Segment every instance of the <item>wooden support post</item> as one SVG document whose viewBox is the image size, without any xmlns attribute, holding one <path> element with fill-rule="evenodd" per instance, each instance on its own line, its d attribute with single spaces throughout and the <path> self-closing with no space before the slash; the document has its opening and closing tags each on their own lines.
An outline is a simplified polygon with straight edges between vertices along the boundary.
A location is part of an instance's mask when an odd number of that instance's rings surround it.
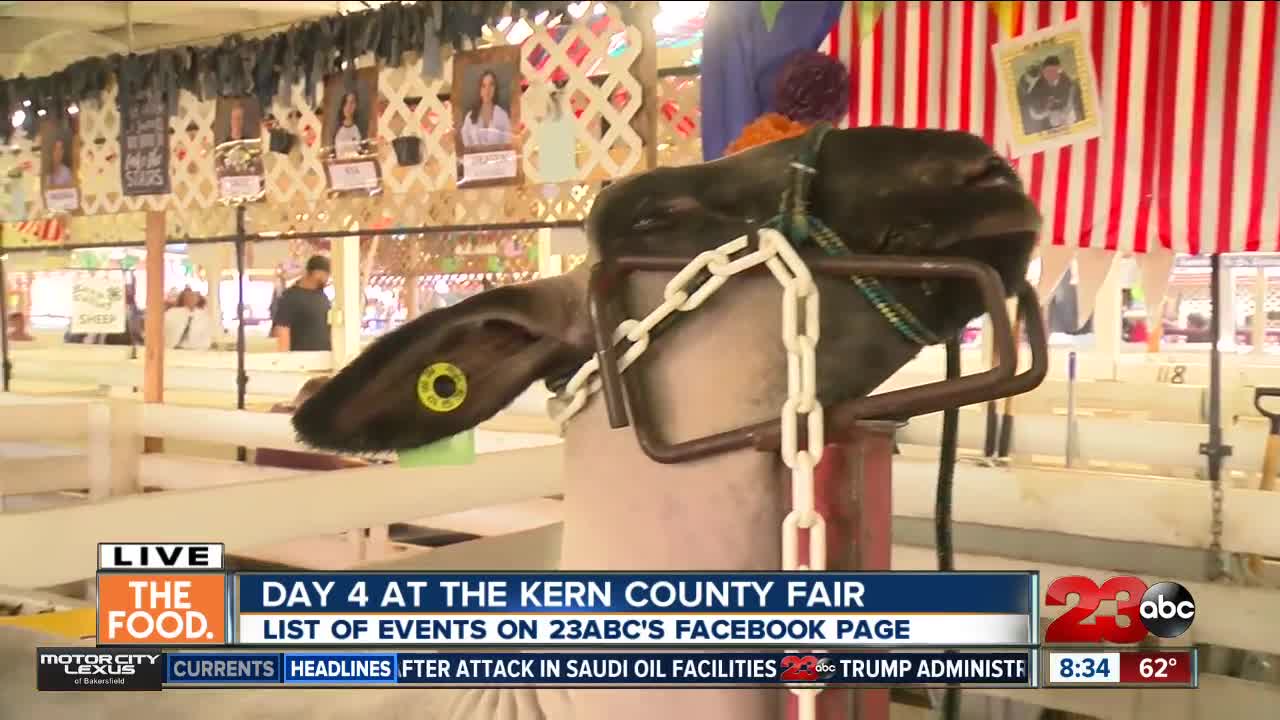
<svg viewBox="0 0 1280 720">
<path fill-rule="evenodd" d="M 642 104 L 632 121 L 632 126 L 643 142 L 644 154 L 644 170 L 652 169 L 658 167 L 658 133 L 659 111 L 658 88 L 658 51 L 656 35 L 653 23 L 658 11 L 658 3 L 650 1 L 641 4 L 637 13 L 640 24 L 641 42 L 641 51 L 633 67 L 632 71 L 642 90 Z"/>
<path fill-rule="evenodd" d="M 1098 290 L 1092 319 L 1096 352 L 1113 366 L 1118 358 L 1121 341 L 1122 319 L 1122 298 L 1120 290 L 1120 273 L 1114 261 L 1112 261 Z M 1079 287 L 1080 291 L 1085 291 L 1082 283 Z"/>
<path fill-rule="evenodd" d="M 539 278 L 545 278 L 560 274 L 552 270 L 552 262 L 554 254 L 552 245 L 552 230 L 548 228 L 544 228 L 537 231 L 538 274 Z"/>
<path fill-rule="evenodd" d="M 421 275 L 407 275 L 405 279 L 403 290 L 403 301 L 406 311 L 406 323 L 411 321 L 420 315 L 420 291 Z"/>
<path fill-rule="evenodd" d="M 1267 281 L 1265 268 L 1260 267 L 1255 269 L 1254 288 L 1254 310 L 1251 329 L 1252 343 L 1252 353 L 1259 354 L 1264 352 L 1266 346 L 1268 325 L 1266 308 L 1267 288 Z"/>
<path fill-rule="evenodd" d="M 363 304 L 361 300 L 363 289 L 361 281 L 360 237 L 335 238 L 331 243 L 331 268 L 335 291 L 335 302 L 331 311 L 330 320 L 332 343 L 332 366 L 335 371 L 343 367 L 360 352 L 361 321 Z"/>
<path fill-rule="evenodd" d="M 165 251 L 167 238 L 165 215 L 164 211 L 148 211 L 146 216 L 145 233 L 145 265 L 147 281 L 146 294 L 146 309 L 144 324 L 144 359 L 143 402 L 148 403 L 162 403 L 164 391 L 164 363 L 165 359 L 164 310 Z M 158 453 L 163 451 L 163 439 L 147 437 L 144 441 L 144 452 Z"/>
</svg>

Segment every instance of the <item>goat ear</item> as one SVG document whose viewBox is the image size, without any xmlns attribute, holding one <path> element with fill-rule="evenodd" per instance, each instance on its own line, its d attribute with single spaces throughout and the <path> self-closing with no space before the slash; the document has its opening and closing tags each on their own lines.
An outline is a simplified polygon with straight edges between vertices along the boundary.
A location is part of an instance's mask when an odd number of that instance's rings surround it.
<svg viewBox="0 0 1280 720">
<path fill-rule="evenodd" d="M 454 306 L 430 312 L 377 340 L 296 411 L 292 422 L 302 441 L 315 447 L 346 452 L 372 452 L 416 448 L 477 426 L 507 406 L 535 381 L 572 369 L 591 355 L 584 288 L 575 276 L 566 275 L 521 285 L 502 287 L 476 295 Z"/>
</svg>

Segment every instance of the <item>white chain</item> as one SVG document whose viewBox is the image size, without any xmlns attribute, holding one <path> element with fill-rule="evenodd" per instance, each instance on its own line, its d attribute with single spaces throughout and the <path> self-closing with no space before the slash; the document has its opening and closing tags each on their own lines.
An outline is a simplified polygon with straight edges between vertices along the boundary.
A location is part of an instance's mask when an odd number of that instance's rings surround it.
<svg viewBox="0 0 1280 720">
<path fill-rule="evenodd" d="M 673 313 L 693 311 L 724 285 L 729 277 L 764 263 L 783 287 L 782 314 L 782 341 L 787 353 L 787 398 L 781 410 L 781 459 L 792 471 L 792 508 L 782 522 L 782 570 L 826 570 L 826 524 L 815 505 L 814 469 L 821 459 L 824 445 L 824 409 L 816 397 L 816 347 L 819 337 L 819 292 L 810 271 L 783 234 L 773 229 L 760 229 L 758 249 L 733 260 L 730 256 L 749 246 L 745 235 L 700 255 L 674 276 L 664 289 L 664 301 L 643 319 L 620 322 L 611 339 L 616 347 L 624 338 L 632 343 L 618 361 L 619 374 L 627 370 L 648 348 L 651 330 Z M 559 396 L 569 400 L 553 419 L 562 424 L 583 408 L 588 398 L 600 390 L 598 359 L 593 357 L 576 372 Z M 816 720 L 817 698 L 822 686 L 789 687 L 798 699 L 798 720 Z M 799 563 L 800 530 L 808 530 L 808 566 Z M 705 268 L 712 276 L 692 294 L 687 287 Z M 798 449 L 801 423 L 806 427 L 807 447 Z"/>
</svg>

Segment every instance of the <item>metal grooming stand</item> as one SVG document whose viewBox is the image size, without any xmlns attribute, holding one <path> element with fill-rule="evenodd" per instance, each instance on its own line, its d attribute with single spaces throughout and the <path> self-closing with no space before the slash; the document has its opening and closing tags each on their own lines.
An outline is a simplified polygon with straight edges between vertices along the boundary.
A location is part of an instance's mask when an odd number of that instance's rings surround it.
<svg viewBox="0 0 1280 720">
<path fill-rule="evenodd" d="M 991 318 L 997 357 L 1008 361 L 981 373 L 847 401 L 828 409 L 828 442 L 815 472 L 815 506 L 827 521 L 827 569 L 839 571 L 877 571 L 891 568 L 892 528 L 892 463 L 895 431 L 900 423 L 881 418 L 904 418 L 1024 393 L 1037 387 L 1048 373 L 1048 351 L 1043 321 L 1034 290 L 1026 286 L 1016 294 L 1031 350 L 1030 369 L 1017 374 L 1017 347 L 1005 303 L 1005 288 L 993 269 L 975 261 L 950 258 L 853 256 L 808 260 L 815 273 L 846 276 L 855 274 L 918 278 L 967 278 L 976 284 Z M 781 425 L 778 419 L 676 444 L 666 444 L 654 427 L 637 373 L 620 376 L 617 367 L 617 353 L 610 339 L 615 325 L 610 302 L 631 271 L 677 272 L 694 259 L 690 257 L 628 256 L 593 268 L 589 285 L 589 310 L 596 342 L 602 388 L 612 428 L 633 425 L 639 445 L 652 460 L 661 463 L 677 463 L 723 452 L 748 448 L 777 453 L 780 448 Z M 890 690 L 828 688 L 818 695 L 818 720 L 889 720 Z M 788 693 L 788 720 L 797 718 L 796 697 Z M 799 542 L 801 563 L 807 562 L 808 543 Z M 785 467 L 779 475 L 780 484 L 791 480 Z"/>
</svg>

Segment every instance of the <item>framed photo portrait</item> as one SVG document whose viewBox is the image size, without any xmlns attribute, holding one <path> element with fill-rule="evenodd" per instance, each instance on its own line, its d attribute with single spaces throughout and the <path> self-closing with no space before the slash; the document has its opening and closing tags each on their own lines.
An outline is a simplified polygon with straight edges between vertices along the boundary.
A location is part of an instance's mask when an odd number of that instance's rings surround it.
<svg viewBox="0 0 1280 720">
<path fill-rule="evenodd" d="M 380 186 L 380 171 L 376 158 L 376 105 L 378 98 L 378 68 L 364 68 L 352 74 L 344 72 L 330 76 L 325 82 L 322 128 L 322 152 L 331 189 L 335 191 L 376 192 Z"/>
<path fill-rule="evenodd" d="M 1017 157 L 1073 144 L 1099 137 L 1102 129 L 1097 77 L 1084 24 L 1074 20 L 998 43 L 992 47 L 1000 96 L 1008 125 L 1012 156 Z"/>
<path fill-rule="evenodd" d="M 519 184 L 522 175 L 519 151 L 520 103 L 521 95 L 520 46 L 501 46 L 454 55 L 451 95 L 459 185 L 496 184 Z"/>
<path fill-rule="evenodd" d="M 60 121 L 50 118 L 41 121 L 39 130 L 41 151 L 41 186 L 46 208 L 54 212 L 73 212 L 79 209 L 78 177 L 79 163 L 78 123 L 75 115 Z"/>
<path fill-rule="evenodd" d="M 219 182 L 219 197 L 229 200 L 259 200 L 265 195 L 265 173 L 263 157 L 262 128 L 262 112 L 257 97 L 219 97 L 216 104 L 214 125 L 215 145 L 214 157 L 216 174 Z"/>
</svg>

